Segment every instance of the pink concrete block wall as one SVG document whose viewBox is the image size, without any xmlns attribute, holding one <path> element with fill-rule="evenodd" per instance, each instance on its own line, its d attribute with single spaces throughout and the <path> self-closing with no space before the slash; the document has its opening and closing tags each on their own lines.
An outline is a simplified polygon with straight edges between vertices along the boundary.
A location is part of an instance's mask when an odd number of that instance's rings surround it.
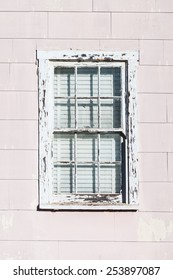
<svg viewBox="0 0 173 280">
<path fill-rule="evenodd" d="M 77 39 L 82 37 L 84 38 L 97 39 L 101 37 L 104 38 L 109 38 L 111 34 L 110 21 L 110 14 L 106 13 L 62 13 L 58 13 L 52 12 L 54 13 L 50 13 L 48 22 L 49 26 L 48 33 L 48 38 L 75 38 Z M 82 26 L 81 24 L 82 21 Z"/>
<path fill-rule="evenodd" d="M 0 142 L 0 259 L 173 259 L 173 117 L 173 35 L 172 31 L 173 21 L 173 0 L 134 0 L 130 1 L 120 0 L 49 0 L 7 0 L 0 2 L 0 26 L 4 26 L 0 31 L 0 129 L 1 133 Z M 128 51 L 135 50 L 139 51 L 139 61 L 137 85 L 138 121 L 139 192 L 139 210 L 135 212 L 37 212 L 38 198 L 38 85 L 36 55 L 36 50 L 76 50 Z"/>
</svg>

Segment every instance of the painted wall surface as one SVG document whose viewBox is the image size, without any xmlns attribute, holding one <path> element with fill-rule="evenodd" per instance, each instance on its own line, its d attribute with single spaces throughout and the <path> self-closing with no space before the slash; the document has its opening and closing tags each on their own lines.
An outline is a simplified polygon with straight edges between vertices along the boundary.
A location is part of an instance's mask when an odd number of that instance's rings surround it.
<svg viewBox="0 0 173 280">
<path fill-rule="evenodd" d="M 173 254 L 173 50 L 173 0 L 69 0 L 0 0 L 0 152 L 0 259 L 173 259 Z M 139 173 L 139 212 L 41 212 L 37 211 L 38 199 L 38 95 L 36 49 L 43 50 L 100 50 L 119 51 L 138 50 L 140 55 L 138 71 L 138 139 Z"/>
</svg>

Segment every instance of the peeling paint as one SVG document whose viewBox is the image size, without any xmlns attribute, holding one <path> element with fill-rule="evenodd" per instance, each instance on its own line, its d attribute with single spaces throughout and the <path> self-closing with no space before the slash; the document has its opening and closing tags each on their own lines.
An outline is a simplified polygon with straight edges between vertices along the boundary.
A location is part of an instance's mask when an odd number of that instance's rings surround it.
<svg viewBox="0 0 173 280">
<path fill-rule="evenodd" d="M 9 230 L 13 225 L 13 216 L 7 216 L 3 215 L 1 219 L 1 222 L 3 231 Z"/>
<path fill-rule="evenodd" d="M 46 171 L 46 157 L 44 157 L 43 160 L 43 167 L 44 165 L 43 170 L 45 173 Z"/>
<path fill-rule="evenodd" d="M 169 222 L 168 226 L 166 223 L 166 222 L 161 219 L 151 218 L 148 220 L 140 219 L 138 231 L 138 239 L 144 241 L 164 241 L 170 235 L 168 234 L 173 234 L 173 222 Z"/>
<path fill-rule="evenodd" d="M 119 194 L 77 194 L 65 195 L 63 194 L 58 197 L 58 200 L 54 199 L 53 203 L 57 203 L 55 202 L 57 201 L 59 205 L 66 205 L 71 204 L 76 205 L 74 204 L 80 205 L 91 206 L 98 205 L 102 205 L 106 206 L 111 205 L 115 205 L 115 203 L 119 203 L 121 202 L 121 198 Z"/>
<path fill-rule="evenodd" d="M 52 137 L 53 133 L 62 132 L 68 132 L 75 133 L 75 130 L 66 129 L 62 130 L 54 130 L 53 125 L 53 95 L 52 82 L 55 65 L 64 65 L 64 63 L 72 63 L 76 66 L 79 62 L 86 66 L 88 62 L 93 63 L 99 66 L 100 62 L 105 65 L 111 65 L 111 63 L 119 63 L 124 64 L 125 82 L 126 92 L 124 96 L 126 105 L 126 109 L 124 111 L 126 118 L 123 128 L 119 132 L 127 139 L 128 151 L 128 166 L 126 169 L 129 171 L 128 176 L 128 192 L 127 194 L 128 200 L 125 205 L 130 204 L 137 204 L 138 200 L 137 153 L 136 140 L 136 125 L 137 121 L 136 112 L 136 70 L 138 58 L 138 52 L 98 52 L 68 51 L 64 52 L 54 51 L 37 51 L 37 57 L 39 60 L 39 98 L 40 102 L 39 113 L 39 128 L 40 150 L 40 173 L 39 175 L 40 191 L 41 198 L 40 199 L 42 205 L 50 205 L 54 204 L 54 208 L 58 210 L 58 204 L 64 204 L 68 205 L 73 203 L 88 206 L 101 204 L 109 209 L 109 208 L 114 207 L 122 202 L 122 194 L 111 196 L 95 196 L 93 193 L 92 196 L 75 195 L 65 196 L 61 195 L 57 196 L 53 195 L 52 187 L 53 169 L 53 164 Z M 87 129 L 81 129 L 82 132 L 92 133 L 101 131 L 101 129 Z M 111 133 L 111 130 L 105 130 L 104 133 Z"/>
</svg>

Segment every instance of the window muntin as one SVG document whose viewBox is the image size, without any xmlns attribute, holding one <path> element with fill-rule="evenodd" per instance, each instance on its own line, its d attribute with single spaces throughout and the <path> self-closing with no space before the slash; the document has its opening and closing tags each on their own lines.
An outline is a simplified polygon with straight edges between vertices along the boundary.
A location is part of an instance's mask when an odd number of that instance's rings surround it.
<svg viewBox="0 0 173 280">
<path fill-rule="evenodd" d="M 54 160 L 54 194 L 70 193 L 75 194 L 119 194 L 122 190 L 122 166 L 121 143 L 123 140 L 120 134 L 122 127 L 121 119 L 122 113 L 121 105 L 123 98 L 123 93 L 125 90 L 122 85 L 125 84 L 123 80 L 124 63 L 116 63 L 107 66 L 100 64 L 93 66 L 89 63 L 82 66 L 79 62 L 74 65 L 66 66 L 54 66 L 54 144 L 53 148 Z M 116 130 L 117 127 L 120 131 Z M 102 131 L 97 130 L 102 129 Z"/>
<path fill-rule="evenodd" d="M 138 187 L 136 161 L 137 163 L 136 142 L 136 112 L 135 108 L 136 104 L 136 92 L 135 83 L 137 59 L 137 53 L 96 53 L 98 54 L 88 53 L 84 54 L 79 52 L 74 53 L 70 52 L 65 53 L 59 52 L 44 52 L 40 51 L 38 54 L 39 63 L 40 107 L 40 141 L 41 145 L 40 152 L 40 208 L 67 209 L 122 209 L 126 208 L 127 204 L 135 205 L 137 202 L 137 191 Z M 91 161 L 79 161 L 77 146 L 80 142 L 79 135 L 85 135 L 89 134 L 96 138 L 97 152 Z M 103 149 L 102 140 L 102 136 L 111 136 L 115 135 L 119 137 L 121 160 L 110 159 L 111 150 L 105 154 L 97 151 Z M 54 150 L 56 145 L 54 140 L 55 134 L 70 139 L 71 144 L 65 144 L 72 149 L 63 163 L 63 155 Z M 65 80 L 61 79 L 61 92 L 58 96 L 56 88 L 60 86 L 54 78 L 54 74 L 58 76 L 62 68 L 66 75 Z M 56 176 L 64 173 L 65 171 L 67 181 L 64 190 L 60 183 L 57 188 Z M 89 179 L 86 189 L 81 188 L 82 171 L 87 169 Z M 117 170 L 118 174 L 112 176 L 112 182 L 118 181 L 117 186 L 105 181 L 105 173 L 110 180 L 113 169 Z M 116 68 L 116 77 L 105 84 L 105 76 L 107 81 L 111 77 L 113 69 Z M 85 78 L 85 85 L 92 89 L 85 92 L 85 88 L 81 88 L 84 81 L 79 81 Z M 54 166 L 63 170 L 55 174 Z M 85 76 L 90 69 L 90 80 Z M 79 112 L 83 114 L 83 118 L 78 118 Z M 60 110 L 64 114 L 65 118 L 61 118 Z M 86 110 L 80 110 L 80 106 L 84 106 Z M 78 80 L 80 86 L 78 91 Z M 106 116 L 108 120 L 104 123 Z M 115 143 L 115 139 L 110 141 Z M 109 140 L 105 138 L 104 142 Z M 92 146 L 89 145 L 91 151 Z M 70 70 L 67 74 L 67 69 Z"/>
<path fill-rule="evenodd" d="M 116 65 L 112 66 L 103 66 L 91 67 L 90 65 L 81 67 L 82 66 L 69 67 L 59 66 L 54 68 L 54 81 L 55 115 L 54 113 L 55 128 L 103 128 L 122 128 L 121 117 L 122 83 L 123 75 L 122 70 L 123 64 L 120 66 Z"/>
<path fill-rule="evenodd" d="M 120 193 L 121 179 L 121 163 L 122 159 L 121 152 L 121 137 L 117 134 L 103 134 L 88 133 L 58 134 L 60 133 L 54 135 L 54 189 L 54 194 L 63 193 Z M 75 163 L 76 165 L 76 170 L 77 182 L 75 182 Z M 76 163 L 74 154 L 75 146 L 76 144 Z M 98 151 L 99 137 L 100 139 L 100 148 Z M 78 143 L 75 143 L 76 139 Z M 67 171 L 68 175 L 65 175 Z"/>
</svg>

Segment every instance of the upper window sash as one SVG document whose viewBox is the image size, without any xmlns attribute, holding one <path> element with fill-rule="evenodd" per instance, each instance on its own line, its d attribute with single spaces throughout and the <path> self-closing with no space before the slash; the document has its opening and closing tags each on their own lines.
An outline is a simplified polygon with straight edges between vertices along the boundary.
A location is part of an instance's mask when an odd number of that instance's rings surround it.
<svg viewBox="0 0 173 280">
<path fill-rule="evenodd" d="M 125 113 L 125 97 L 126 93 L 125 82 L 125 63 L 113 62 L 115 63 L 103 63 L 99 62 L 95 63 L 87 62 L 83 63 L 73 62 L 67 62 L 63 63 L 51 62 L 49 67 L 52 68 L 51 72 L 56 71 L 56 69 L 73 69 L 74 89 L 73 95 L 67 96 L 54 96 L 54 99 L 58 101 L 61 100 L 64 102 L 67 100 L 71 100 L 74 101 L 74 124 L 73 122 L 74 127 L 68 127 L 70 128 L 64 127 L 55 127 L 53 132 L 59 132 L 64 131 L 70 132 L 78 130 L 93 132 L 95 131 L 94 128 L 90 128 L 86 129 L 80 125 L 79 125 L 78 121 L 79 115 L 78 108 L 79 110 L 79 101 L 86 100 L 88 99 L 97 102 L 96 106 L 97 110 L 96 114 L 98 119 L 97 120 L 97 125 L 95 125 L 95 129 L 99 132 L 109 131 L 107 132 L 120 132 L 125 135 L 126 128 Z M 97 70 L 97 74 L 94 76 L 97 76 L 97 92 L 92 96 L 88 96 L 80 94 L 80 90 L 77 89 L 80 83 L 80 73 L 78 73 L 78 70 L 87 69 L 92 69 L 92 68 Z M 116 69 L 120 69 L 120 94 L 116 96 L 116 90 L 113 83 L 111 88 L 112 92 L 112 96 L 107 96 L 101 93 L 101 88 L 103 81 L 104 73 L 102 73 L 102 69 L 111 69 L 111 68 L 115 71 Z M 115 109 L 116 111 L 114 100 L 120 103 L 120 120 L 119 127 L 114 127 L 113 123 L 115 122 L 113 114 L 112 117 L 112 129 L 109 127 L 103 128 L 102 123 L 103 118 L 104 118 L 102 110 L 103 106 L 103 101 L 105 102 L 107 100 L 112 100 L 114 104 L 112 108 L 113 112 L 111 113 L 115 113 Z M 60 76 L 60 74 L 55 73 L 52 77 Z M 115 95 L 113 95 L 113 91 L 115 91 Z M 58 88 L 60 85 L 58 82 Z"/>
</svg>

